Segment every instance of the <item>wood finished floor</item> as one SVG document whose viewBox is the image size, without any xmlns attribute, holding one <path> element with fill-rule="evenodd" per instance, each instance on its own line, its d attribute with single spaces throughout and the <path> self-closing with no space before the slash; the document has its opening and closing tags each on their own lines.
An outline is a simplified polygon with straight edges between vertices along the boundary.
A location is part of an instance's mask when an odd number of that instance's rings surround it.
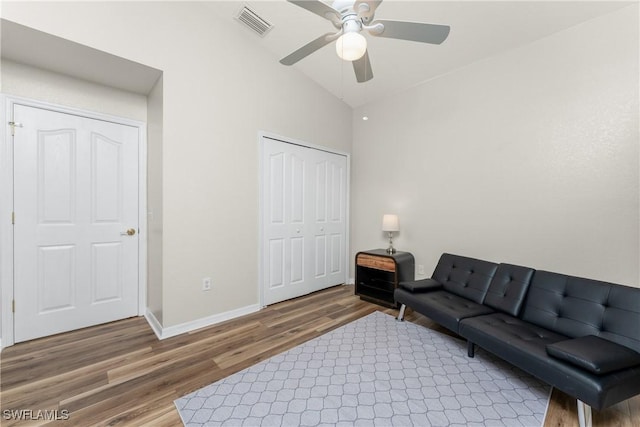
<svg viewBox="0 0 640 427">
<path fill-rule="evenodd" d="M 15 345 L 4 350 L 0 355 L 0 422 L 1 426 L 28 425 L 98 426 L 125 425 L 162 427 L 182 425 L 173 401 L 179 397 L 375 311 L 381 311 L 395 315 L 396 311 L 365 302 L 354 296 L 352 286 L 338 286 L 311 295 L 273 305 L 257 313 L 162 341 L 157 340 L 144 318 L 133 318 Z M 640 427 L 640 396 L 598 413 L 594 411 L 594 426 L 626 426 Z M 578 426 L 574 399 L 554 390 L 544 426 Z M 69 410 L 69 420 L 28 422 L 4 419 L 10 410 Z M 447 331 L 422 316 L 407 309 L 406 320 L 443 332 Z"/>
</svg>

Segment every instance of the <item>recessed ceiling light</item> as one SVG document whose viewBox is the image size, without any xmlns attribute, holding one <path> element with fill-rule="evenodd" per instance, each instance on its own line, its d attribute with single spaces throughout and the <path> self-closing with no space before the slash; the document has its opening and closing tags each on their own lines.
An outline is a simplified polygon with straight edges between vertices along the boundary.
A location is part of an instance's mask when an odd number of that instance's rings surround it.
<svg viewBox="0 0 640 427">
<path fill-rule="evenodd" d="M 367 121 L 369 119 L 368 116 L 363 116 L 362 119 L 363 121 Z"/>
</svg>

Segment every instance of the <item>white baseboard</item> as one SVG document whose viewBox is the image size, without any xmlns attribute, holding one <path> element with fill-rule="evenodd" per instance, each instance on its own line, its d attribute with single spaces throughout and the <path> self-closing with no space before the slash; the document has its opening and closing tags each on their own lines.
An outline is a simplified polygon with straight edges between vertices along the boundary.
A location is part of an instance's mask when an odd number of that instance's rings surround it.
<svg viewBox="0 0 640 427">
<path fill-rule="evenodd" d="M 162 327 L 160 323 L 152 312 L 147 308 L 147 311 L 146 311 L 144 316 L 148 323 L 151 328 L 157 337 L 157 338 L 161 340 L 162 338 Z"/>
<path fill-rule="evenodd" d="M 233 310 L 184 323 L 167 327 L 163 327 L 157 319 L 148 309 L 144 316 L 157 337 L 161 340 L 206 327 L 242 316 L 256 312 L 260 310 L 260 306 L 256 304 Z"/>
<path fill-rule="evenodd" d="M 349 285 L 355 285 L 355 278 L 351 277 L 350 279 L 349 277 L 346 284 Z"/>
</svg>

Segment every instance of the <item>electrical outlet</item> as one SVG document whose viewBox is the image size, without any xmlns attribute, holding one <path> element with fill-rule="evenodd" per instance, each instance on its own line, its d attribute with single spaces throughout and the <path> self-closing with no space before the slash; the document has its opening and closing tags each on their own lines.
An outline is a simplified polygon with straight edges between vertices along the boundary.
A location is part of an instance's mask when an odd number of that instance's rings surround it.
<svg viewBox="0 0 640 427">
<path fill-rule="evenodd" d="M 417 270 L 418 275 L 425 275 L 424 265 L 418 265 L 418 272 Z"/>
<path fill-rule="evenodd" d="M 211 278 L 207 277 L 202 279 L 202 289 L 203 291 L 207 291 L 211 290 L 212 286 L 212 283 Z"/>
</svg>

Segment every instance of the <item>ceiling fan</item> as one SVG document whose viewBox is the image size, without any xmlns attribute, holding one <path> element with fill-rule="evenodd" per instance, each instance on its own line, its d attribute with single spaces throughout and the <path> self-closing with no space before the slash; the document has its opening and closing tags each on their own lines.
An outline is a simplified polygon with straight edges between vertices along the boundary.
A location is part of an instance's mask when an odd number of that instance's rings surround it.
<svg viewBox="0 0 640 427">
<path fill-rule="evenodd" d="M 352 62 L 356 77 L 359 83 L 365 82 L 373 78 L 367 47 L 366 38 L 360 33 L 365 29 L 371 36 L 399 39 L 434 44 L 441 44 L 448 36 L 451 27 L 444 25 L 388 20 L 373 20 L 376 10 L 383 0 L 335 0 L 331 6 L 319 0 L 286 0 L 330 21 L 338 31 L 334 33 L 327 33 L 305 45 L 279 61 L 285 65 L 292 65 L 331 42 L 336 41 L 336 52 L 340 58 Z"/>
</svg>

